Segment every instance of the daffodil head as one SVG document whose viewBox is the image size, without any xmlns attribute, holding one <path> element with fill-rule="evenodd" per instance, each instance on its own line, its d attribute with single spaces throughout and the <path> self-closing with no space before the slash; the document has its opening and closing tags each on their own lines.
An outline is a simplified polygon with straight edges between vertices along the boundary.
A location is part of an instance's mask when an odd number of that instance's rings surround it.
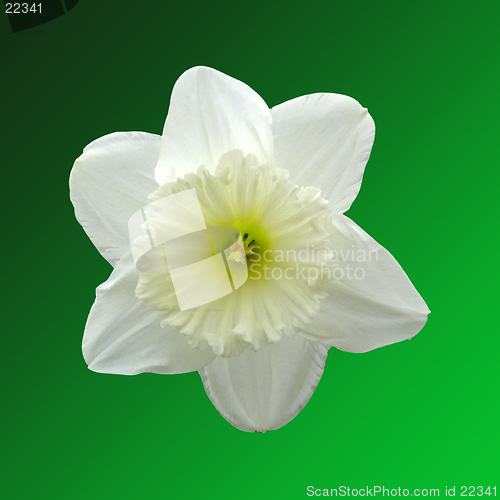
<svg viewBox="0 0 500 500">
<path fill-rule="evenodd" d="M 367 110 L 351 97 L 329 92 L 298 97 L 270 109 L 261 97 L 248 86 L 213 69 L 198 66 L 185 72 L 175 84 L 162 135 L 139 132 L 114 133 L 93 141 L 75 162 L 70 179 L 70 192 L 76 216 L 99 251 L 114 268 L 108 280 L 99 287 L 85 329 L 82 352 L 91 370 L 104 373 L 135 374 L 145 372 L 169 374 L 199 370 L 208 397 L 231 424 L 242 430 L 263 432 L 284 426 L 303 409 L 320 380 L 330 346 L 350 352 L 363 352 L 413 337 L 425 325 L 429 309 L 393 256 L 344 214 L 357 196 L 374 139 L 375 125 Z M 155 236 L 171 223 L 181 235 L 177 253 Z M 197 282 L 216 292 L 213 300 L 199 300 Z M 179 197 L 190 201 L 178 214 L 174 201 Z M 183 272 L 196 279 L 177 282 Z M 130 236 L 130 227 L 138 229 L 139 237 Z M 203 267 L 212 274 L 195 273 Z M 189 229 L 183 221 L 195 221 Z M 171 206 L 167 212 L 156 209 Z"/>
</svg>

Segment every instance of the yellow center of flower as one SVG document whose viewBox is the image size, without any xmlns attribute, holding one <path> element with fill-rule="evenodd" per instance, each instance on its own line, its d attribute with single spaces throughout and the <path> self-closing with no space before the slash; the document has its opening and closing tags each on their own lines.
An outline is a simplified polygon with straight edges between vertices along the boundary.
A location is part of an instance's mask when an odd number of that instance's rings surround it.
<svg viewBox="0 0 500 500">
<path fill-rule="evenodd" d="M 250 255 L 256 255 L 252 250 L 252 245 L 256 244 L 254 239 L 249 242 L 248 233 L 244 234 L 242 242 L 240 242 L 238 233 L 236 241 L 230 245 L 230 253 L 226 260 L 244 263 Z"/>
<path fill-rule="evenodd" d="M 169 274 L 141 273 L 136 292 L 138 298 L 160 313 L 162 325 L 173 325 L 186 335 L 191 346 L 203 349 L 212 349 L 217 355 L 228 356 L 237 354 L 249 346 L 256 350 L 269 343 L 280 341 L 283 335 L 293 336 L 313 318 L 326 294 L 324 286 L 330 275 L 320 272 L 328 263 L 330 252 L 328 245 L 328 230 L 330 222 L 330 209 L 317 188 L 298 188 L 288 180 L 288 171 L 260 164 L 255 156 L 232 151 L 223 155 L 213 175 L 203 167 L 181 179 L 161 186 L 149 198 L 151 202 L 190 189 L 195 189 L 208 227 L 227 226 L 236 228 L 242 236 L 229 242 L 230 251 L 226 261 L 248 265 L 248 280 L 232 293 L 203 306 L 181 311 L 179 307 Z"/>
</svg>

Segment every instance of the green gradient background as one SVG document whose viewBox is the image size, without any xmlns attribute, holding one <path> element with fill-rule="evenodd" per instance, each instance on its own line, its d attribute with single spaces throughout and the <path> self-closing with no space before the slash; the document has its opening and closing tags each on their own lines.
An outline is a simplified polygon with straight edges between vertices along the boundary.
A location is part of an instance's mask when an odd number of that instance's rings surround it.
<svg viewBox="0 0 500 500">
<path fill-rule="evenodd" d="M 306 498 L 306 486 L 324 487 L 382 485 L 389 487 L 426 488 L 464 485 L 500 485 L 499 474 L 498 181 L 498 52 L 499 2 L 383 2 L 196 2 L 185 3 L 81 0 L 77 8 L 50 23 L 12 35 L 6 14 L 0 14 L 2 229 L 3 264 L 2 383 L 2 455 L 0 495 L 7 499 Z M 173 83 L 186 68 L 203 63 L 249 83 L 271 106 L 303 94 L 323 91 L 350 94 L 370 110 L 378 130 L 360 194 L 348 215 L 395 255 L 433 312 L 425 329 L 412 340 L 360 355 L 331 349 L 323 378 L 306 408 L 286 427 L 263 435 L 243 433 L 230 426 L 209 402 L 197 373 L 175 376 L 145 374 L 133 377 L 102 375 L 88 371 L 81 354 L 81 338 L 96 286 L 107 279 L 111 268 L 93 247 L 74 217 L 68 194 L 68 177 L 73 162 L 87 143 L 111 131 L 138 130 L 161 133 Z"/>
</svg>

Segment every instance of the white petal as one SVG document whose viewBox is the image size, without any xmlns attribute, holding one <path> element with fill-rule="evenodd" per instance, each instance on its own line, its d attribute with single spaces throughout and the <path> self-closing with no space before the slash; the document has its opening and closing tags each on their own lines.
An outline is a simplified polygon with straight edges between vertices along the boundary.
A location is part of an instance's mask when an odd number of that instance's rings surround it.
<svg viewBox="0 0 500 500">
<path fill-rule="evenodd" d="M 97 372 L 132 375 L 144 372 L 164 373 L 182 373 L 201 369 L 215 358 L 213 352 L 190 348 L 185 337 L 172 327 L 161 328 L 158 314 L 136 298 L 135 293 L 139 273 L 135 268 L 130 253 L 118 262 L 109 279 L 97 288 L 95 301 L 87 322 L 83 342 L 83 354 L 90 369 Z"/>
<path fill-rule="evenodd" d="M 337 251 L 339 269 L 343 270 L 335 275 L 338 278 L 330 282 L 327 289 L 329 296 L 322 301 L 321 309 L 312 322 L 304 327 L 304 334 L 311 338 L 328 343 L 342 350 L 353 352 L 365 352 L 379 347 L 411 338 L 421 330 L 426 322 L 429 309 L 393 256 L 368 235 L 352 221 L 343 215 L 336 215 L 333 220 L 335 227 L 331 234 L 331 248 Z"/>
<path fill-rule="evenodd" d="M 162 184 L 196 170 L 199 166 L 204 165 L 210 172 L 214 172 L 219 160 L 223 154 L 236 149 L 256 155 L 262 164 L 273 160 L 273 142 L 270 111 L 261 97 L 245 84 L 213 69 L 205 67 L 196 67 L 186 71 L 177 81 L 172 92 L 170 106 L 163 133 L 160 157 L 155 173 L 158 183 Z"/>
<path fill-rule="evenodd" d="M 359 191 L 364 170 L 372 148 L 375 130 L 374 122 L 366 109 L 350 97 L 338 94 L 312 94 L 291 100 L 272 108 L 272 113 L 276 166 L 290 171 L 290 180 L 300 186 L 316 186 L 322 190 L 322 196 L 329 201 L 335 213 L 342 213 L 348 210 Z"/>
<path fill-rule="evenodd" d="M 309 341 L 300 335 L 286 337 L 274 344 L 268 345 L 256 352 L 247 348 L 239 357 L 218 358 L 200 372 L 207 394 L 217 409 L 227 421 L 240 430 L 263 432 L 280 428 L 296 416 L 309 400 L 322 375 L 328 351 L 321 343 Z"/>
<path fill-rule="evenodd" d="M 75 209 L 76 217 L 100 253 L 113 265 L 130 249 L 128 230 L 128 219 L 135 212 L 147 204 L 147 196 L 157 189 L 158 185 L 154 179 L 154 169 L 159 155 L 160 143 L 160 136 L 141 132 L 123 132 L 110 134 L 95 140 L 86 147 L 82 155 L 75 161 L 70 178 L 70 197 Z"/>
</svg>

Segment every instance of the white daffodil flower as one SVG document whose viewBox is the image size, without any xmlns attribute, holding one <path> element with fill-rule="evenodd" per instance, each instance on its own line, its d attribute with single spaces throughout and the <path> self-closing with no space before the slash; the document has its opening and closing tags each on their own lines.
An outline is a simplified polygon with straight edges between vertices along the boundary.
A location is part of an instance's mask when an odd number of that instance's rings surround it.
<svg viewBox="0 0 500 500">
<path fill-rule="evenodd" d="M 325 93 L 299 97 L 270 109 L 258 94 L 243 83 L 210 68 L 196 67 L 185 72 L 175 84 L 162 136 L 141 132 L 114 133 L 91 142 L 74 164 L 70 179 L 70 193 L 76 216 L 95 246 L 114 268 L 108 280 L 97 288 L 95 302 L 88 317 L 83 340 L 83 355 L 91 371 L 119 374 L 157 373 L 172 374 L 198 370 L 209 398 L 225 419 L 240 430 L 263 432 L 281 427 L 293 419 L 308 401 L 320 380 L 330 346 L 350 352 L 363 352 L 413 337 L 425 324 L 429 310 L 394 257 L 344 215 L 357 195 L 374 139 L 375 125 L 367 110 L 351 97 Z M 149 204 L 181 192 L 195 189 L 207 227 L 235 227 L 242 237 L 229 242 L 226 266 L 248 266 L 248 277 L 242 286 L 200 308 L 180 309 L 170 274 L 137 269 L 132 253 L 128 229 L 129 218 Z"/>
</svg>

